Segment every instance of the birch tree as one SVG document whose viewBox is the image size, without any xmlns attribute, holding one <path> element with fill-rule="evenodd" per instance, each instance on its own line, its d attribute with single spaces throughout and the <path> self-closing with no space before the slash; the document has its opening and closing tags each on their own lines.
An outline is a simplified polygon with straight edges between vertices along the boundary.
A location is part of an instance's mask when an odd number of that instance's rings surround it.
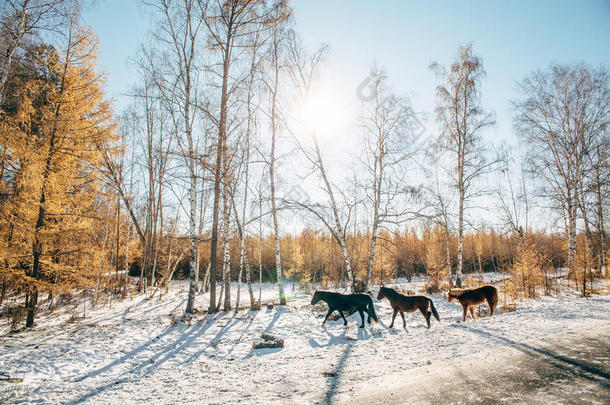
<svg viewBox="0 0 610 405">
<path fill-rule="evenodd" d="M 189 275 L 190 283 L 185 313 L 189 314 L 193 313 L 195 296 L 198 289 L 199 270 L 196 265 L 198 235 L 196 227 L 197 215 L 197 196 L 198 172 L 200 157 L 196 148 L 197 142 L 194 130 L 196 128 L 198 99 L 198 82 L 201 70 L 200 61 L 203 36 L 204 21 L 207 17 L 206 3 L 199 0 L 159 0 L 147 3 L 156 13 L 158 20 L 158 31 L 152 35 L 157 47 L 155 54 L 150 53 L 151 67 L 156 65 L 157 69 L 152 75 L 163 98 L 169 109 L 174 126 L 178 130 L 177 143 L 186 166 L 189 182 L 188 192 L 189 200 L 188 215 L 190 271 Z"/>
<path fill-rule="evenodd" d="M 230 102 L 241 83 L 241 78 L 235 80 L 238 74 L 231 76 L 239 60 L 240 52 L 243 46 L 248 46 L 248 39 L 258 31 L 266 31 L 285 20 L 288 16 L 290 11 L 285 2 L 279 1 L 268 5 L 264 0 L 216 0 L 210 2 L 208 15 L 203 20 L 206 25 L 209 36 L 209 47 L 219 55 L 217 63 L 219 70 L 213 73 L 220 78 L 219 110 L 216 115 L 207 109 L 208 117 L 213 120 L 218 129 L 216 160 L 214 164 L 214 191 L 210 253 L 210 310 L 214 312 L 216 299 L 215 283 L 217 270 L 218 224 L 221 195 L 222 170 L 227 153 L 228 120 L 230 112 Z"/>
<path fill-rule="evenodd" d="M 238 175 L 238 178 L 242 180 L 243 186 L 243 200 L 241 209 L 241 219 L 236 206 L 234 195 L 232 197 L 233 210 L 238 231 L 240 244 L 240 267 L 238 279 L 238 288 L 236 302 L 236 311 L 239 306 L 240 301 L 241 285 L 243 273 L 245 271 L 251 311 L 257 309 L 251 282 L 251 270 L 246 247 L 246 242 L 248 202 L 250 182 L 250 172 L 251 144 L 252 134 L 256 133 L 258 122 L 255 99 L 255 92 L 262 88 L 254 83 L 260 77 L 262 57 L 261 56 L 261 47 L 263 43 L 261 32 L 257 31 L 254 35 L 250 48 L 250 54 L 251 56 L 249 73 L 245 87 L 246 103 L 246 124 L 240 162 L 240 172 L 243 168 L 243 175 Z"/>
<path fill-rule="evenodd" d="M 375 253 L 379 231 L 385 226 L 392 224 L 396 225 L 404 221 L 407 215 L 414 213 L 402 198 L 416 192 L 408 183 L 407 164 L 412 157 L 415 150 L 411 122 L 414 118 L 414 112 L 407 99 L 391 93 L 386 85 L 387 77 L 384 72 L 374 67 L 370 71 L 372 100 L 363 103 L 364 110 L 361 121 L 364 138 L 364 162 L 366 173 L 363 188 L 370 210 L 371 227 L 365 286 L 369 286 L 374 263 Z"/>
<path fill-rule="evenodd" d="M 270 154 L 268 162 L 270 191 L 271 213 L 272 218 L 275 249 L 275 259 L 277 283 L 280 302 L 280 306 L 286 304 L 283 281 L 278 215 L 278 211 L 276 195 L 276 153 L 277 139 L 279 134 L 281 122 L 279 108 L 280 76 L 282 72 L 282 61 L 283 41 L 285 38 L 285 31 L 278 27 L 273 30 L 269 49 L 270 71 L 264 82 L 267 88 L 269 95 L 269 116 L 271 137 Z"/>
<path fill-rule="evenodd" d="M 565 219 L 568 243 L 567 266 L 573 273 L 576 246 L 578 211 L 588 227 L 587 209 L 584 205 L 584 193 L 582 181 L 594 174 L 597 160 L 603 166 L 603 154 L 597 154 L 597 147 L 607 145 L 608 127 L 610 120 L 610 90 L 608 84 L 608 73 L 604 67 L 592 68 L 584 64 L 574 65 L 552 65 L 546 70 L 534 72 L 519 83 L 522 98 L 514 102 L 515 114 L 515 128 L 528 148 L 529 169 L 541 180 L 541 193 L 550 197 Z"/>
<path fill-rule="evenodd" d="M 498 173 L 497 186 L 495 194 L 500 208 L 500 216 L 505 230 L 521 239 L 525 238 L 529 232 L 530 224 L 530 205 L 529 190 L 526 184 L 526 172 L 522 160 L 517 160 L 512 154 L 510 149 L 505 149 L 501 158 Z"/>
<path fill-rule="evenodd" d="M 329 207 L 320 206 L 309 201 L 289 201 L 289 203 L 307 211 L 311 213 L 323 223 L 339 246 L 342 253 L 350 289 L 354 290 L 354 272 L 346 241 L 347 227 L 353 205 L 348 205 L 348 215 L 344 219 L 340 214 L 340 209 L 338 205 L 336 196 L 337 192 L 336 187 L 329 179 L 327 171 L 315 131 L 309 129 L 307 135 L 311 141 L 311 147 L 306 146 L 294 129 L 288 128 L 298 148 L 313 167 L 319 174 L 323 184 L 322 188 L 326 194 Z M 289 31 L 287 39 L 287 68 L 292 82 L 297 89 L 299 102 L 306 101 L 327 53 L 327 46 L 323 45 L 310 55 L 294 31 Z M 324 211 L 331 211 L 331 219 L 327 218 Z"/>
<path fill-rule="evenodd" d="M 441 136 L 441 145 L 452 158 L 452 169 L 447 171 L 451 176 L 458 195 L 457 230 L 458 243 L 457 252 L 456 285 L 461 286 L 463 262 L 464 217 L 470 201 L 479 195 L 480 191 L 476 187 L 476 180 L 491 170 L 495 162 L 486 160 L 485 148 L 480 133 L 486 128 L 494 124 L 493 115 L 482 110 L 480 87 L 485 74 L 481 58 L 472 53 L 472 44 L 459 48 L 454 61 L 447 70 L 437 63 L 431 64 L 431 69 L 437 72 L 443 83 L 436 87 L 437 104 L 435 109 L 436 119 L 440 126 Z"/>
</svg>

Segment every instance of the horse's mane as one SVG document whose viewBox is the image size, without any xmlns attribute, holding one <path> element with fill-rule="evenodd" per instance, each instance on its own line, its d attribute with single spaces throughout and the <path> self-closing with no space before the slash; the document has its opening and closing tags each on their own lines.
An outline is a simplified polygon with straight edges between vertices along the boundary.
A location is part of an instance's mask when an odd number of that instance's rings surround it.
<svg viewBox="0 0 610 405">
<path fill-rule="evenodd" d="M 379 288 L 385 292 L 383 293 L 389 293 L 389 295 L 396 296 L 399 294 L 395 289 L 383 286 Z"/>
<path fill-rule="evenodd" d="M 463 294 L 468 291 L 474 291 L 479 290 L 485 287 L 491 287 L 496 288 L 489 284 L 485 284 L 480 286 L 473 288 L 466 289 L 468 288 L 460 289 L 451 289 L 450 288 L 449 293 L 455 297 L 459 297 Z"/>
<path fill-rule="evenodd" d="M 325 296 L 339 294 L 341 295 L 341 293 L 330 291 L 316 291 L 315 290 L 314 295 L 317 294 L 321 296 Z"/>
</svg>

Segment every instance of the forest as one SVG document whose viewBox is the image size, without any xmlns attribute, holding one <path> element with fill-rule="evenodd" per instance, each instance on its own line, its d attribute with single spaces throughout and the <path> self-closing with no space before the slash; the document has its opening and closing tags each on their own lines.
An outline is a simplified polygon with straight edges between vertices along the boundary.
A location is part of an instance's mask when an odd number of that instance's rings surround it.
<svg viewBox="0 0 610 405">
<path fill-rule="evenodd" d="M 486 79 L 485 56 L 477 52 L 477 43 L 464 43 L 451 56 L 451 64 L 431 63 L 429 69 L 437 76 L 432 128 L 423 128 L 417 106 L 412 104 L 407 89 L 392 87 L 386 71 L 375 63 L 358 94 L 359 114 L 351 121 L 354 152 L 338 163 L 330 154 L 328 128 L 340 112 L 320 91 L 317 81 L 332 50 L 323 44 L 313 50 L 303 44 L 290 2 L 283 0 L 144 0 L 143 6 L 156 22 L 134 57 L 138 74 L 128 92 L 131 103 L 118 111 L 106 94 L 106 75 L 97 68 L 98 40 L 93 28 L 83 23 L 82 12 L 91 4 L 77 0 L 7 0 L 0 8 L 0 310 L 15 324 L 33 328 L 38 311 L 59 306 L 78 295 L 95 308 L 112 298 L 123 299 L 146 293 L 166 294 L 173 279 L 188 280 L 184 314 L 261 308 L 260 283 L 276 283 L 276 303 L 286 304 L 286 287 L 294 284 L 366 292 L 373 286 L 419 275 L 428 275 L 426 290 L 435 294 L 463 284 L 465 274 L 502 273 L 505 291 L 514 296 L 531 297 L 555 293 L 557 277 L 565 277 L 574 290 L 587 297 L 597 278 L 608 278 L 609 243 L 606 232 L 610 205 L 610 84 L 607 67 L 581 62 L 540 66 L 525 77 L 513 78 L 521 96 L 512 101 L 512 128 L 520 145 L 492 143 L 496 115 L 483 102 L 482 86 Z M 209 296 L 207 309 L 196 303 L 199 293 Z"/>
</svg>

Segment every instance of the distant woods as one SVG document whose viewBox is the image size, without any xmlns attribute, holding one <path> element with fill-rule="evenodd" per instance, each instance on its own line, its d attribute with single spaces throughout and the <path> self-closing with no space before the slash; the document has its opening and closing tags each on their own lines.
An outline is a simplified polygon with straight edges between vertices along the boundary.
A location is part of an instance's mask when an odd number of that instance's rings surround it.
<svg viewBox="0 0 610 405">
<path fill-rule="evenodd" d="M 306 98 L 325 67 L 326 46 L 308 51 L 299 38 L 290 6 L 287 1 L 237 0 L 151 0 L 143 3 L 157 23 L 133 59 L 138 71 L 133 87 L 125 90 L 133 100 L 124 111 L 113 111 L 104 94 L 104 78 L 96 69 L 97 40 L 92 30 L 82 25 L 79 1 L 13 0 L 2 5 L 0 23 L 0 304 L 21 309 L 27 326 L 32 326 L 43 301 L 50 308 L 78 294 L 92 305 L 136 293 L 164 294 L 173 278 L 189 279 L 185 313 L 199 311 L 197 296 L 209 294 L 209 312 L 261 306 L 256 281 L 277 282 L 279 304 L 287 301 L 286 283 L 309 283 L 353 289 L 357 278 L 367 287 L 399 277 L 428 274 L 431 293 L 461 283 L 463 273 L 504 272 L 510 292 L 527 296 L 553 293 L 557 267 L 569 269 L 568 276 L 585 296 L 608 264 L 609 150 L 610 95 L 607 68 L 582 64 L 549 66 L 519 81 L 519 97 L 513 101 L 514 127 L 522 146 L 490 145 L 495 115 L 483 105 L 484 62 L 470 43 L 459 48 L 447 68 L 435 62 L 431 67 L 437 76 L 435 119 L 424 132 L 410 100 L 389 86 L 386 72 L 374 66 L 370 73 L 372 96 L 362 100 L 359 116 L 355 118 L 360 154 L 340 171 L 319 135 L 297 123 L 293 107 Z"/>
</svg>

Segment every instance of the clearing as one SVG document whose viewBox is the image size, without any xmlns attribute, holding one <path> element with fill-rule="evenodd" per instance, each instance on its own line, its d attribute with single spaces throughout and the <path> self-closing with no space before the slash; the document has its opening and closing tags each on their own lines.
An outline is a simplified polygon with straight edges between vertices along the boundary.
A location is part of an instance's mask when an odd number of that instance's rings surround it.
<svg viewBox="0 0 610 405">
<path fill-rule="evenodd" d="M 380 321 L 360 330 L 358 313 L 351 315 L 345 328 L 342 320 L 328 322 L 321 328 L 323 309 L 310 306 L 311 292 L 289 291 L 288 306 L 260 310 L 197 315 L 187 324 L 172 325 L 172 320 L 180 316 L 185 305 L 187 284 L 176 281 L 162 301 L 143 295 L 87 311 L 86 318 L 73 319 L 82 313 L 82 303 L 74 308 L 39 317 L 35 329 L 18 333 L 4 332 L 0 337 L 0 370 L 23 380 L 22 384 L 0 385 L 0 400 L 17 403 L 219 403 L 280 403 L 377 402 L 395 397 L 397 402 L 411 400 L 409 387 L 424 387 L 415 399 L 432 402 L 452 402 L 450 395 L 455 391 L 455 398 L 486 399 L 486 379 L 512 381 L 537 381 L 528 369 L 540 370 L 542 378 L 560 383 L 569 378 L 560 370 L 571 366 L 566 361 L 586 340 L 608 342 L 610 327 L 610 295 L 597 295 L 584 299 L 574 293 L 517 302 L 516 310 L 509 312 L 503 309 L 501 296 L 497 315 L 461 322 L 461 306 L 456 302 L 449 303 L 440 295 L 430 295 L 441 317 L 440 323 L 433 319 L 429 331 L 420 313 L 406 314 L 407 330 L 403 329 L 399 316 L 393 330 L 388 328 L 392 313 L 388 302 L 373 299 Z M 594 367 L 571 382 L 589 393 L 593 387 L 584 383 L 595 383 L 608 390 L 608 348 L 605 344 L 595 356 L 582 349 L 582 366 L 572 365 L 575 370 Z M 285 348 L 253 349 L 252 345 L 262 333 L 268 333 L 285 341 Z M 550 398 L 552 391 L 531 389 L 518 398 Z M 278 291 L 272 284 L 263 288 L 263 304 L 273 299 Z M 412 290 L 420 289 L 424 282 L 420 279 L 410 283 L 402 282 L 398 285 Z M 207 307 L 207 296 L 200 294 L 195 302 L 198 307 Z M 430 389 L 437 382 L 446 388 L 435 397 Z M 604 394 L 582 398 L 603 402 Z M 474 363 L 474 373 L 471 379 L 464 371 Z M 558 363 L 550 372 L 542 363 Z M 508 370 L 502 367 L 509 360 L 513 363 Z M 607 282 L 599 288 L 608 292 Z"/>
</svg>

